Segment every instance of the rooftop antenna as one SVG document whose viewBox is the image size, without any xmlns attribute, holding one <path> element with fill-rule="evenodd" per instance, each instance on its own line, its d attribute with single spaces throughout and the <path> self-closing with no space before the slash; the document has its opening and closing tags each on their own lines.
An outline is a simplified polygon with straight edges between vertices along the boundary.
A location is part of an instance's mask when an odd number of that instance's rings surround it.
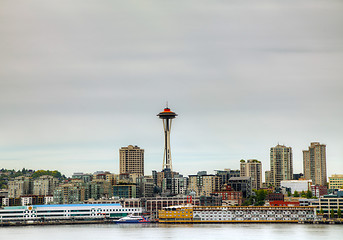
<svg viewBox="0 0 343 240">
<path fill-rule="evenodd" d="M 166 108 L 168 108 L 168 101 L 166 101 Z"/>
</svg>

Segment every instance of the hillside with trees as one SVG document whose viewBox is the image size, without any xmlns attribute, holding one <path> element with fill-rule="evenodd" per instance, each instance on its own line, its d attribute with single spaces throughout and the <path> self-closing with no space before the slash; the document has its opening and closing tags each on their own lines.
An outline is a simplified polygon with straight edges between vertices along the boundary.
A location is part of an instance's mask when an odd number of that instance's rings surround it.
<svg viewBox="0 0 343 240">
<path fill-rule="evenodd" d="M 51 171 L 52 170 L 37 170 L 27 169 L 23 168 L 22 170 L 13 170 L 15 169 L 10 170 L 2 168 L 1 170 L 0 168 L 0 189 L 6 189 L 8 181 L 12 180 L 17 177 L 23 176 L 27 177 L 31 177 L 33 179 L 39 178 L 41 176 L 45 175 L 49 175 L 59 179 L 60 180 L 65 180 L 66 176 L 61 174 L 59 171 L 55 170 Z"/>
</svg>

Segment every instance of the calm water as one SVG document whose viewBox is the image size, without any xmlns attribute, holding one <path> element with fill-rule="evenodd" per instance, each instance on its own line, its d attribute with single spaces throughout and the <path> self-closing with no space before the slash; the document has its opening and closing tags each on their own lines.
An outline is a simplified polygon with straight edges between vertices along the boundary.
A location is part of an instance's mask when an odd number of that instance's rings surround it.
<svg viewBox="0 0 343 240">
<path fill-rule="evenodd" d="M 39 239 L 50 240 L 62 240 L 109 239 L 235 239 L 258 239 L 294 240 L 298 239 L 300 240 L 309 239 L 314 240 L 318 239 L 343 240 L 343 225 L 313 225 L 291 224 L 231 224 L 181 225 L 141 224 L 143 225 L 86 225 L 64 226 L 42 226 L 14 227 L 0 228 L 0 239 L 10 240 L 15 239 L 35 240 Z"/>
</svg>

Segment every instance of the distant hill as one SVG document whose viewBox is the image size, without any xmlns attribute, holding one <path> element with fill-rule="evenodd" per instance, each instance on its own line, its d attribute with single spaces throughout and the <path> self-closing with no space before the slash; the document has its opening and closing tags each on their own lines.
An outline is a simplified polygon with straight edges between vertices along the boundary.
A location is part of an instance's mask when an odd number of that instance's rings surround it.
<svg viewBox="0 0 343 240">
<path fill-rule="evenodd" d="M 10 170 L 2 168 L 1 170 L 0 168 L 0 189 L 8 188 L 7 187 L 7 182 L 14 179 L 16 177 L 23 176 L 30 177 L 33 179 L 39 178 L 41 176 L 45 175 L 49 175 L 59 179 L 60 180 L 65 180 L 66 176 L 61 174 L 59 171 L 55 170 L 51 171 L 52 170 L 37 170 L 27 169 L 23 168 L 22 170 L 15 171 L 17 170 Z"/>
</svg>

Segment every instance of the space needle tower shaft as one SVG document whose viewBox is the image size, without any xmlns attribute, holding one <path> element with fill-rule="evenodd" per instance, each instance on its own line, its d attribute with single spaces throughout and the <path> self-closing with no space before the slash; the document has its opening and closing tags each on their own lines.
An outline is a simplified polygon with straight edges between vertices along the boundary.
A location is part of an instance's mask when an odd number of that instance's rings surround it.
<svg viewBox="0 0 343 240">
<path fill-rule="evenodd" d="M 164 134 L 165 140 L 164 149 L 163 166 L 163 170 L 166 169 L 172 170 L 172 160 L 171 155 L 170 138 L 170 134 L 172 122 L 172 118 L 173 120 L 177 115 L 176 113 L 172 112 L 168 106 L 164 109 L 165 110 L 157 115 L 163 122 Z"/>
</svg>

